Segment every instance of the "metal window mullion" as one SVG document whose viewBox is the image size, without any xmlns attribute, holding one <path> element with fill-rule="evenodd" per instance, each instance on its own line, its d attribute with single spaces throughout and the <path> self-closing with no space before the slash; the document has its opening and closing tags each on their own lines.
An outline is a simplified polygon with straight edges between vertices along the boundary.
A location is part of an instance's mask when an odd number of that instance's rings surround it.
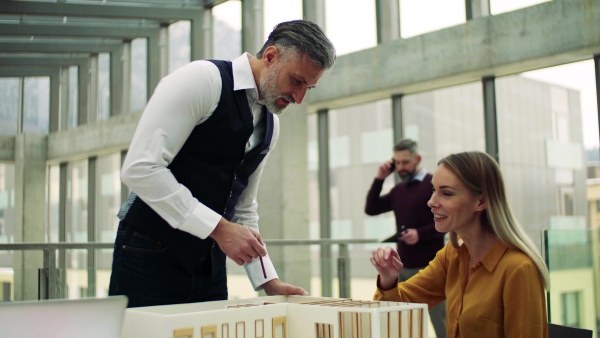
<svg viewBox="0 0 600 338">
<path fill-rule="evenodd" d="M 129 189 L 121 180 L 121 194 L 120 192 L 121 204 L 122 204 L 126 201 L 129 194 Z M 120 156 L 120 163 L 121 163 L 120 167 L 122 168 L 127 152 L 127 150 L 122 150 Z"/>
<path fill-rule="evenodd" d="M 59 249 L 56 251 L 52 250 L 49 254 L 54 256 L 58 251 L 58 261 L 55 260 L 55 257 L 49 257 L 49 280 L 50 298 L 58 298 L 61 294 L 60 290 L 66 287 L 65 273 L 66 263 L 66 258 L 65 249 Z M 68 163 L 61 163 L 59 166 L 59 194 L 58 217 L 58 241 L 62 243 L 66 242 L 66 215 L 67 191 Z M 53 270 L 57 273 L 52 273 Z"/>
<path fill-rule="evenodd" d="M 87 116 L 86 123 L 93 123 L 98 121 L 98 104 L 99 70 L 99 54 L 92 54 L 90 57 L 89 75 L 88 90 L 88 103 Z"/>
<path fill-rule="evenodd" d="M 331 214 L 330 191 L 330 177 L 329 154 L 329 132 L 328 109 L 324 109 L 317 112 L 318 146 L 318 154 L 319 162 L 318 166 L 319 188 L 319 204 L 320 238 L 331 238 Z M 320 254 L 321 262 L 321 280 L 322 296 L 332 296 L 332 265 L 331 260 L 332 256 L 331 249 L 331 245 L 325 244 L 321 246 Z"/>
<path fill-rule="evenodd" d="M 96 181 L 97 157 L 90 157 L 88 160 L 88 202 L 87 206 L 88 210 L 87 225 L 87 241 L 92 243 L 96 241 Z M 95 297 L 96 281 L 96 254 L 95 249 L 92 248 L 87 250 L 87 275 L 88 281 L 87 296 L 91 297 Z"/>
<path fill-rule="evenodd" d="M 17 120 L 17 134 L 21 134 L 23 133 L 24 105 L 24 81 L 25 81 L 24 77 L 19 77 L 19 82 L 18 99 Z"/>
<path fill-rule="evenodd" d="M 392 126 L 393 142 L 392 147 L 397 142 L 404 137 L 403 122 L 402 102 L 404 95 L 402 94 L 397 94 L 392 96 Z M 393 176 L 396 184 L 400 182 L 400 176 L 395 174 Z"/>
<path fill-rule="evenodd" d="M 598 121 L 598 125 L 599 137 L 600 135 L 600 54 L 596 54 L 595 56 L 594 54 L 595 77 L 596 90 L 597 106 Z M 600 136 L 599 138 L 599 144 L 600 142 Z"/>
<path fill-rule="evenodd" d="M 60 77 L 59 84 L 60 82 L 59 93 L 59 130 L 67 130 L 69 125 L 69 96 L 70 92 L 69 89 L 70 85 L 69 70 L 69 66 L 60 68 Z"/>
<path fill-rule="evenodd" d="M 495 90 L 495 77 L 490 77 L 482 78 L 484 106 L 484 123 L 486 147 L 486 152 L 494 158 L 499 163 L 500 160 L 499 155 L 498 131 L 496 103 Z"/>
</svg>

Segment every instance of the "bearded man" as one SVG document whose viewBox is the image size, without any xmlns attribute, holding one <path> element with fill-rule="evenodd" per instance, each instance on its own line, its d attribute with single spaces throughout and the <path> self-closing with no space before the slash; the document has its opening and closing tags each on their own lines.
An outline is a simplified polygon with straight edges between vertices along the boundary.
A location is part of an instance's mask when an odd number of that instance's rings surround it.
<svg viewBox="0 0 600 338">
<path fill-rule="evenodd" d="M 399 281 L 405 281 L 426 267 L 444 245 L 444 233 L 436 231 L 433 215 L 427 203 L 432 194 L 432 175 L 420 166 L 422 158 L 419 152 L 417 142 L 407 138 L 399 141 L 394 147 L 393 158 L 381 164 L 378 168 L 376 176 L 367 195 L 365 211 L 369 215 L 378 215 L 393 210 L 396 222 L 397 232 L 393 237 L 397 244 L 398 252 L 404 265 L 404 269 L 399 277 Z M 445 301 L 428 310 L 437 338 L 446 338 L 446 327 L 445 323 L 446 315 Z M 402 182 L 396 184 L 387 194 L 381 194 L 384 180 L 396 171 L 400 177 Z"/>
<path fill-rule="evenodd" d="M 121 180 L 133 191 L 119 212 L 120 221 L 115 242 L 109 295 L 127 295 L 131 307 L 223 300 L 228 298 L 225 262 L 226 256 L 244 267 L 255 290 L 264 290 L 269 295 L 307 295 L 306 291 L 300 287 L 285 283 L 279 279 L 259 233 L 256 197 L 260 178 L 267 158 L 279 135 L 279 115 L 291 103 L 301 104 L 308 89 L 314 88 L 325 71 L 333 66 L 335 59 L 335 48 L 318 25 L 304 20 L 278 23 L 255 58 L 246 53 L 232 61 L 204 60 L 191 62 L 162 79 L 143 112 L 123 164 Z"/>
</svg>

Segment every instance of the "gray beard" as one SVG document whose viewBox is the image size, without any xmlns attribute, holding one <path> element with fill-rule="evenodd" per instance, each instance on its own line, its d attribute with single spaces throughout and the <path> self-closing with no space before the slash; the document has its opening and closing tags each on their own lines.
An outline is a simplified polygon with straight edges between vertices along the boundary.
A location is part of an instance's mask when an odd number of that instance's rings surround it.
<svg viewBox="0 0 600 338">
<path fill-rule="evenodd" d="M 275 114 L 279 115 L 283 113 L 286 107 L 279 107 L 275 104 L 277 99 L 282 98 L 292 103 L 295 103 L 294 99 L 286 95 L 279 94 L 279 86 L 277 82 L 277 77 L 281 68 L 282 64 L 281 62 L 280 64 L 270 70 L 261 78 L 260 83 L 260 95 L 263 99 L 258 101 L 259 103 L 264 105 L 269 111 Z"/>
</svg>

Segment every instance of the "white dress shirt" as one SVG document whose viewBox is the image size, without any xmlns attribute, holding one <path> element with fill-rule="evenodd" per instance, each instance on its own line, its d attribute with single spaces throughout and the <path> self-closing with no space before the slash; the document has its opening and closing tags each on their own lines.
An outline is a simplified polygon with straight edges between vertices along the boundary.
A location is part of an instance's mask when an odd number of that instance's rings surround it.
<svg viewBox="0 0 600 338">
<path fill-rule="evenodd" d="M 161 80 L 149 101 L 141 117 L 125 159 L 121 173 L 121 180 L 146 203 L 173 227 L 204 239 L 208 237 L 216 227 L 222 216 L 197 200 L 186 187 L 179 183 L 167 167 L 180 150 L 194 128 L 208 119 L 216 109 L 221 95 L 222 81 L 218 68 L 211 62 L 202 60 L 192 62 L 176 70 Z M 253 115 L 254 130 L 246 147 L 246 153 L 252 149 L 264 139 L 265 130 L 262 121 L 266 118 L 263 106 L 257 103 L 258 93 L 249 61 L 250 56 L 246 53 L 232 61 L 234 90 L 245 90 L 249 105 Z M 249 178 L 248 185 L 240 196 L 232 221 L 259 231 L 256 196 L 260 179 L 268 154 Z M 268 255 L 262 258 L 267 276 L 265 280 L 258 258 L 244 266 L 255 290 L 260 290 L 262 284 L 278 276 Z M 274 114 L 273 134 L 269 150 L 274 149 L 279 133 L 279 118 Z"/>
</svg>

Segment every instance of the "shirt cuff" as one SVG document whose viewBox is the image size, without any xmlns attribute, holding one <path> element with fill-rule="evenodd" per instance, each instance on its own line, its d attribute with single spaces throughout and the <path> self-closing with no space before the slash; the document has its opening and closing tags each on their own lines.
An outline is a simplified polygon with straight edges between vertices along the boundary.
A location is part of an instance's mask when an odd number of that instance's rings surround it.
<svg viewBox="0 0 600 338">
<path fill-rule="evenodd" d="M 373 300 L 377 300 L 394 301 L 401 302 L 402 300 L 401 298 L 397 287 L 394 287 L 388 290 L 382 290 L 380 287 L 380 277 L 378 274 L 377 279 L 377 283 L 376 281 L 377 288 L 373 298 Z"/>
<path fill-rule="evenodd" d="M 262 285 L 271 280 L 279 278 L 278 277 L 277 273 L 269 256 L 267 252 L 267 255 L 262 257 L 264 268 L 264 272 L 259 258 L 255 258 L 251 263 L 244 264 L 244 267 L 254 290 L 259 291 L 263 289 Z"/>
<path fill-rule="evenodd" d="M 202 203 L 198 203 L 188 218 L 179 228 L 180 230 L 185 231 L 189 233 L 202 239 L 206 239 L 215 229 L 222 216 L 206 206 Z"/>
</svg>

